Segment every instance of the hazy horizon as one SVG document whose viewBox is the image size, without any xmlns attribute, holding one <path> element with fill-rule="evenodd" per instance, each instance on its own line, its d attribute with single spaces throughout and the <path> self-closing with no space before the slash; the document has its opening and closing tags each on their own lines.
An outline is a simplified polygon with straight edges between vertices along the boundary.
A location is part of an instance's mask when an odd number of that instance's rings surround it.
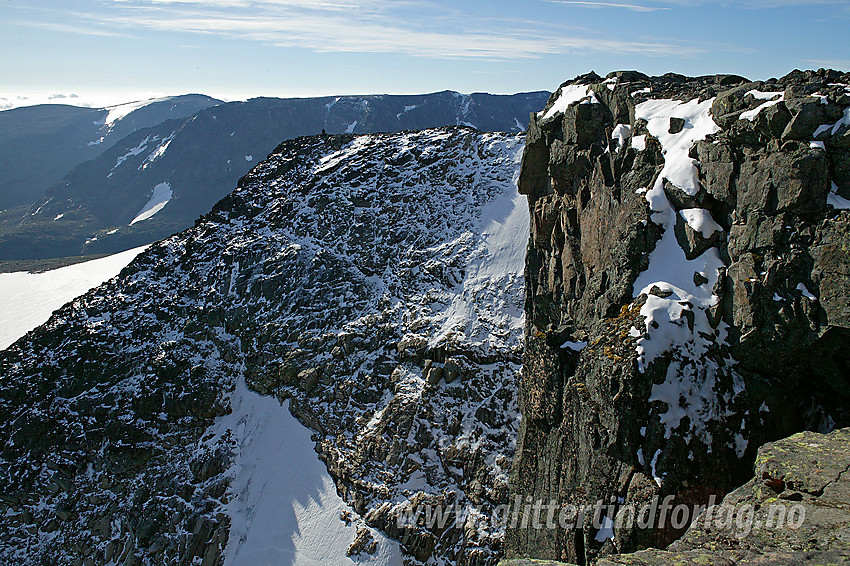
<svg viewBox="0 0 850 566">
<path fill-rule="evenodd" d="M 259 96 L 294 97 L 370 94 L 418 94 L 441 91 L 511 93 L 555 89 L 562 80 L 594 70 L 601 75 L 613 70 L 634 69 L 651 75 L 672 72 L 690 75 L 730 73 L 758 80 L 781 76 L 796 68 L 850 68 L 846 29 L 850 16 L 847 0 L 729 0 L 723 1 L 643 0 L 612 2 L 561 0 L 539 0 L 525 3 L 469 1 L 460 6 L 440 0 L 321 0 L 83 0 L 70 4 L 52 0 L 8 0 L 0 6 L 0 46 L 2 50 L 0 98 L 45 97 L 58 93 L 114 103 L 139 97 L 200 93 L 232 101 Z"/>
</svg>

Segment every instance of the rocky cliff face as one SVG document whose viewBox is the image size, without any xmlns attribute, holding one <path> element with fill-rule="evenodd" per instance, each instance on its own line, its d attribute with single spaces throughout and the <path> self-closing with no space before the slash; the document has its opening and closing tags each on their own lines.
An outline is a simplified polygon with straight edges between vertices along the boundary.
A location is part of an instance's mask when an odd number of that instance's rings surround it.
<svg viewBox="0 0 850 566">
<path fill-rule="evenodd" d="M 707 564 L 725 566 L 780 566 L 846 564 L 850 556 L 850 548 L 846 542 L 850 536 L 850 481 L 846 476 L 850 462 L 850 429 L 839 429 L 829 434 L 806 432 L 760 447 L 754 468 L 755 476 L 712 507 L 702 511 L 682 538 L 665 550 L 649 549 L 627 554 L 605 556 L 597 562 L 597 566 L 695 566 Z M 500 566 L 566 566 L 563 562 L 516 559 L 502 562 Z"/>
<path fill-rule="evenodd" d="M 850 273 L 850 75 L 820 70 L 757 83 L 735 76 L 688 78 L 676 75 L 649 77 L 633 72 L 614 73 L 604 80 L 593 74 L 565 83 L 542 111 L 531 116 L 519 187 L 529 200 L 531 239 L 526 268 L 526 346 L 520 393 L 523 418 L 513 472 L 512 493 L 535 500 L 581 505 L 603 500 L 618 506 L 643 503 L 655 496 L 674 495 L 676 502 L 699 503 L 747 481 L 759 445 L 804 429 L 827 430 L 848 423 L 850 385 Z M 576 529 L 517 527 L 508 532 L 508 554 L 584 564 L 602 554 L 649 546 L 664 547 L 682 534 L 680 529 L 654 529 L 602 533 L 587 520 Z"/>
<path fill-rule="evenodd" d="M 223 432 L 222 418 L 237 411 L 247 387 L 278 400 L 288 399 L 292 410 L 313 432 L 317 450 L 361 528 L 351 554 L 375 552 L 370 526 L 401 540 L 409 563 L 489 564 L 496 558 L 504 531 L 489 522 L 489 509 L 507 499 L 508 472 L 518 425 L 516 400 L 523 322 L 523 257 L 529 232 L 525 207 L 513 184 L 522 145 L 518 136 L 482 133 L 461 127 L 392 135 L 303 137 L 281 145 L 193 228 L 153 245 L 113 280 L 59 310 L 49 323 L 0 353 L 0 561 L 10 564 L 221 564 L 229 546 L 241 544 L 230 528 L 253 513 L 238 486 L 257 482 L 259 472 L 239 464 L 238 455 L 254 433 L 274 437 L 276 430 L 248 430 L 237 424 Z M 406 511 L 429 502 L 481 509 L 464 523 L 432 526 L 397 521 Z M 294 536 L 271 525 L 257 526 L 275 533 L 277 546 Z M 268 485 L 269 497 L 282 486 Z"/>
</svg>

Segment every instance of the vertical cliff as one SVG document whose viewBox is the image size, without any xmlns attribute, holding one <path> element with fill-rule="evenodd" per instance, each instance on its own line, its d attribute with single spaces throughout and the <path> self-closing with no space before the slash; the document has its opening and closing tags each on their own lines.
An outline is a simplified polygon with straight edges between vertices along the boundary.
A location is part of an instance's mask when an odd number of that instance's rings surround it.
<svg viewBox="0 0 850 566">
<path fill-rule="evenodd" d="M 610 519 L 619 507 L 672 494 L 677 502 L 699 504 L 748 480 L 756 452 L 761 444 L 806 429 L 826 431 L 847 422 L 850 391 L 850 190 L 850 75 L 832 71 L 794 72 L 781 79 L 755 83 L 733 76 L 689 78 L 676 75 L 650 77 L 634 72 L 613 73 L 604 80 L 592 73 L 561 85 L 544 110 L 531 116 L 519 185 L 529 202 L 531 235 L 526 267 L 526 349 L 519 397 L 523 416 L 511 488 L 520 501 L 582 505 L 602 500 L 613 503 Z M 529 507 L 508 531 L 506 554 L 584 563 L 604 553 L 668 544 L 682 533 L 674 529 L 599 529 L 590 515 L 574 528 L 534 526 Z"/>
</svg>

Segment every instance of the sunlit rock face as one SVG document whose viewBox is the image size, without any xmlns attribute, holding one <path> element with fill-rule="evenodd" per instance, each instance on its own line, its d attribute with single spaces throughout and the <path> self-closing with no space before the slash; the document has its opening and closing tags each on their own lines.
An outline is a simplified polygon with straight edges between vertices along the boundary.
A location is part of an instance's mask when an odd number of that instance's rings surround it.
<svg viewBox="0 0 850 566">
<path fill-rule="evenodd" d="M 850 270 L 846 252 L 850 249 L 850 76 L 835 71 L 797 72 L 777 80 L 755 83 L 734 75 L 691 78 L 675 75 L 652 77 L 633 72 L 583 76 L 562 85 L 542 111 L 531 116 L 519 185 L 529 202 L 532 236 L 526 264 L 526 347 L 520 393 L 522 423 L 512 479 L 512 494 L 535 501 L 581 504 L 614 501 L 613 509 L 669 495 L 682 502 L 699 504 L 748 480 L 759 445 L 804 429 L 827 431 L 848 422 L 850 363 Z M 586 563 L 605 553 L 670 544 L 683 529 L 638 529 L 602 532 L 589 517 L 575 528 L 511 528 L 507 540 L 508 555 Z"/>
</svg>

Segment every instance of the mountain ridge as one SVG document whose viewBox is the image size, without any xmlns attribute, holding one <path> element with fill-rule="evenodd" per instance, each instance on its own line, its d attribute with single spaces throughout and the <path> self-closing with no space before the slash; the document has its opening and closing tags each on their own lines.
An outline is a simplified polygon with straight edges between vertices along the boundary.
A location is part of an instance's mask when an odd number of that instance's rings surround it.
<svg viewBox="0 0 850 566">
<path fill-rule="evenodd" d="M 0 208 L 4 209 L 30 205 L 50 186 L 56 183 L 73 167 L 97 156 L 135 130 L 156 125 L 170 117 L 177 118 L 190 116 L 200 109 L 221 102 L 205 95 L 183 95 L 161 100 L 155 100 L 122 116 L 109 119 L 116 107 L 95 108 L 50 104 L 23 107 L 0 111 L 0 178 L 4 179 L 0 193 Z"/>
<path fill-rule="evenodd" d="M 230 191 L 243 174 L 284 139 L 326 131 L 339 134 L 346 133 L 392 132 L 466 123 L 485 131 L 521 131 L 529 113 L 539 108 L 549 93 L 522 93 L 514 95 L 462 94 L 449 91 L 427 95 L 391 95 L 289 99 L 258 98 L 250 101 L 221 104 L 199 112 L 181 123 L 164 123 L 134 132 L 96 159 L 79 165 L 35 203 L 23 218 L 0 232 L 0 259 L 30 259 L 116 252 L 149 243 L 184 229 Z M 149 219 L 128 227 L 160 183 L 168 183 L 173 200 Z"/>
<path fill-rule="evenodd" d="M 350 555 L 386 550 L 381 532 L 399 542 L 409 563 L 488 565 L 504 555 L 578 564 L 663 564 L 673 560 L 759 560 L 846 556 L 847 513 L 816 516 L 799 535 L 756 538 L 742 551 L 733 531 L 622 527 L 613 521 L 625 507 L 669 496 L 678 504 L 696 505 L 723 494 L 731 505 L 801 502 L 818 513 L 825 506 L 846 505 L 846 429 L 823 436 L 808 432 L 763 445 L 804 429 L 830 430 L 847 424 L 850 272 L 847 268 L 850 76 L 831 71 L 800 72 L 762 84 L 731 75 L 653 77 L 629 71 L 567 80 L 531 120 L 524 145 L 517 136 L 480 133 L 464 126 L 395 134 L 310 136 L 283 142 L 193 226 L 154 245 L 112 281 L 65 306 L 47 323 L 0 354 L 0 458 L 3 472 L 0 532 L 8 558 L 39 564 L 57 555 L 73 560 L 220 564 L 229 553 L 233 501 L 250 501 L 231 440 L 242 437 L 237 425 L 212 428 L 231 408 L 242 383 L 274 404 L 283 399 L 306 427 L 359 528 Z M 499 525 L 490 512 L 516 500 L 549 504 L 611 502 L 609 522 L 537 529 L 520 507 L 512 526 Z M 413 509 L 455 506 L 466 512 L 463 522 L 445 527 L 397 521 Z M 155 147 L 124 160 L 140 168 Z M 824 526 L 836 519 L 836 537 Z"/>
<path fill-rule="evenodd" d="M 521 331 L 522 255 L 527 236 L 526 213 L 513 184 L 521 143 L 517 136 L 479 133 L 463 126 L 412 133 L 307 137 L 284 142 L 194 227 L 151 246 L 111 281 L 60 309 L 49 322 L 0 353 L 0 430 L 5 484 L 0 532 L 5 559 L 40 564 L 55 557 L 135 560 L 142 564 L 222 562 L 232 523 L 223 506 L 239 499 L 230 434 L 213 441 L 207 433 L 229 411 L 234 388 L 241 378 L 258 393 L 289 401 L 291 412 L 312 429 L 317 450 L 353 513 L 402 542 L 408 560 L 492 564 L 501 538 L 499 528 L 488 523 L 432 529 L 397 524 L 406 509 L 424 502 L 492 506 L 506 497 L 508 467 L 516 428 L 515 385 Z M 496 274 L 479 267 L 487 263 L 501 266 Z M 483 295 L 499 299 L 477 304 Z"/>
</svg>

